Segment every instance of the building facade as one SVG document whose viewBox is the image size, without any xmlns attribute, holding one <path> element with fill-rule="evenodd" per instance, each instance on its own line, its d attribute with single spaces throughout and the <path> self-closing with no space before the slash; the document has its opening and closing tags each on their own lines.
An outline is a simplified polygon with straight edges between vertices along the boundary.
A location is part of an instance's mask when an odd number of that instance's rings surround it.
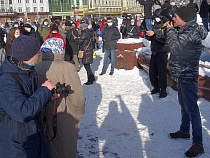
<svg viewBox="0 0 210 158">
<path fill-rule="evenodd" d="M 11 21 L 21 19 L 25 22 L 31 20 L 29 21 L 33 21 L 36 19 L 40 21 L 41 19 L 45 18 L 49 18 L 50 14 L 49 9 L 49 4 L 48 0 L 0 0 L 0 14 L 1 22 L 4 21 L 4 22 L 9 21 Z"/>
<path fill-rule="evenodd" d="M 136 14 L 144 12 L 143 11 L 143 7 L 139 3 L 134 0 L 62 0 L 64 1 L 58 0 L 49 0 L 50 12 L 51 12 L 53 17 L 58 17 L 66 19 L 71 16 L 94 16 L 113 15 L 120 15 L 124 12 L 128 12 L 132 14 Z"/>
</svg>

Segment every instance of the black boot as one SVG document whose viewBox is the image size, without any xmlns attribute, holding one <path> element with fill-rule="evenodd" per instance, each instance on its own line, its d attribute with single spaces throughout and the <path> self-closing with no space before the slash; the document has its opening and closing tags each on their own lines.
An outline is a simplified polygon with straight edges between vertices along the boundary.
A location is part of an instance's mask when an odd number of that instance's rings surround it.
<svg viewBox="0 0 210 158">
<path fill-rule="evenodd" d="M 88 85 L 93 84 L 93 83 L 95 80 L 95 78 L 93 74 L 92 74 L 88 76 L 88 81 L 85 83 L 84 84 Z"/>
<path fill-rule="evenodd" d="M 160 92 L 159 88 L 155 86 L 153 90 L 151 90 L 151 94 L 156 94 Z"/>
<path fill-rule="evenodd" d="M 162 88 L 161 90 L 160 88 L 160 93 L 159 98 L 165 98 L 167 95 L 166 88 Z"/>
</svg>

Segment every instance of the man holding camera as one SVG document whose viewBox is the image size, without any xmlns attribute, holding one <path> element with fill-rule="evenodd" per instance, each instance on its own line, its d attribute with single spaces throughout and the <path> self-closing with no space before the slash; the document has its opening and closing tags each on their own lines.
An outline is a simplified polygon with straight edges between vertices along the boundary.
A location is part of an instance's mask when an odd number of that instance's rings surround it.
<svg viewBox="0 0 210 158">
<path fill-rule="evenodd" d="M 173 22 L 167 22 L 167 28 L 166 33 L 167 41 L 170 47 L 170 51 L 171 53 L 169 63 L 169 67 L 171 75 L 174 80 L 178 82 L 178 95 L 179 103 L 181 106 L 181 111 L 182 121 L 180 127 L 180 129 L 176 132 L 168 134 L 171 139 L 190 139 L 190 121 L 192 125 L 192 130 L 193 142 L 191 147 L 185 154 L 186 157 L 195 157 L 204 153 L 202 134 L 202 127 L 200 114 L 199 109 L 197 102 L 198 98 L 197 94 L 198 90 L 198 83 L 197 83 L 199 64 L 199 60 L 202 50 L 202 41 L 206 38 L 208 33 L 206 29 L 202 26 L 198 25 L 193 19 L 193 15 L 189 7 L 181 7 L 176 10 L 173 18 Z M 176 29 L 178 26 L 179 30 Z"/>
<path fill-rule="evenodd" d="M 40 54 L 41 56 L 39 42 L 35 38 L 25 35 L 21 35 L 15 39 L 12 44 L 12 57 L 8 57 L 2 65 L 0 69 L 0 88 L 1 86 L 0 95 L 1 100 L 0 105 L 0 158 L 48 158 L 50 157 L 47 145 L 44 140 L 41 125 L 38 114 L 44 105 L 46 105 L 52 96 L 52 90 L 57 87 L 52 81 L 48 80 L 44 80 L 41 84 L 40 88 L 37 89 L 36 76 L 37 78 L 34 68 L 35 65 L 38 61 Z"/>
</svg>

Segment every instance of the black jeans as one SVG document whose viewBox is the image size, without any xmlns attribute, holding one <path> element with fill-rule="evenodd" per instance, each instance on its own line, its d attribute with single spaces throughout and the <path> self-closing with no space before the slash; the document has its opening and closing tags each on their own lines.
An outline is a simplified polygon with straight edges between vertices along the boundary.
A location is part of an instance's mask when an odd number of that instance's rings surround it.
<svg viewBox="0 0 210 158">
<path fill-rule="evenodd" d="M 149 75 L 150 81 L 153 87 L 158 87 L 162 89 L 166 88 L 167 86 L 167 67 L 166 69 L 167 63 L 167 53 L 152 53 L 150 61 L 149 71 Z"/>
</svg>

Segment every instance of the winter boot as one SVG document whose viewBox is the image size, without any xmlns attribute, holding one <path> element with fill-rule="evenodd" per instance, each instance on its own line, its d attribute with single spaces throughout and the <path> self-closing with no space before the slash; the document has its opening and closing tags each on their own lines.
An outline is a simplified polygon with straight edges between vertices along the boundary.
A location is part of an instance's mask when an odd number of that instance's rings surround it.
<svg viewBox="0 0 210 158">
<path fill-rule="evenodd" d="M 160 89 L 160 93 L 159 98 L 165 98 L 167 95 L 166 88 L 162 88 L 164 89 Z"/>
<path fill-rule="evenodd" d="M 112 70 L 109 74 L 109 75 L 113 75 L 114 73 Z"/>
<path fill-rule="evenodd" d="M 95 78 L 93 74 L 88 76 L 88 81 L 85 83 L 84 84 L 88 85 L 93 84 L 93 83 L 95 80 Z"/>
<path fill-rule="evenodd" d="M 160 92 L 159 88 L 155 86 L 153 90 L 151 90 L 151 94 L 156 94 Z"/>
<path fill-rule="evenodd" d="M 173 133 L 169 133 L 169 138 L 174 139 L 190 139 L 190 134 L 186 132 L 182 132 L 181 130 L 178 131 Z"/>
<path fill-rule="evenodd" d="M 196 157 L 204 153 L 204 149 L 202 144 L 196 143 L 194 141 L 190 149 L 186 152 L 185 151 L 185 156 L 189 158 Z"/>
</svg>

